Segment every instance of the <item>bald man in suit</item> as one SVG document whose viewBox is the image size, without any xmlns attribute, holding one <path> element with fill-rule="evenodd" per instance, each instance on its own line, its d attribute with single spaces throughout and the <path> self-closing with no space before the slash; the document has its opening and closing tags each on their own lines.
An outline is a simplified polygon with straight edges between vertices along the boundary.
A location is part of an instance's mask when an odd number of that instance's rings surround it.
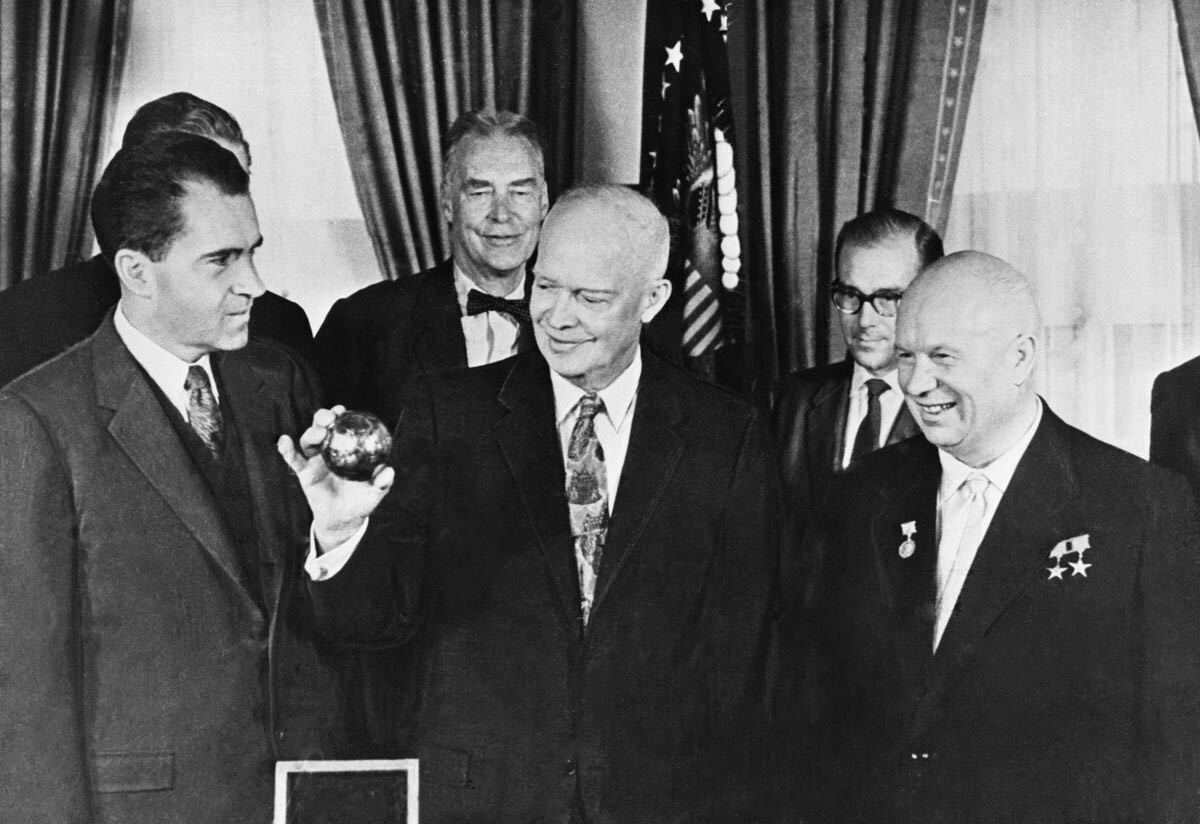
<svg viewBox="0 0 1200 824">
<path fill-rule="evenodd" d="M 966 252 L 946 257 L 917 276 L 906 291 L 897 323 L 900 383 L 924 436 L 876 452 L 840 480 L 828 504 L 817 512 L 806 537 L 807 595 L 802 623 L 812 667 L 807 700 L 813 791 L 808 812 L 814 821 L 925 822 L 1017 821 L 1102 822 L 1192 820 L 1200 806 L 1200 563 L 1195 509 L 1182 479 L 1088 436 L 1060 420 L 1031 387 L 1041 324 L 1030 284 L 1007 264 L 985 254 Z"/>
</svg>

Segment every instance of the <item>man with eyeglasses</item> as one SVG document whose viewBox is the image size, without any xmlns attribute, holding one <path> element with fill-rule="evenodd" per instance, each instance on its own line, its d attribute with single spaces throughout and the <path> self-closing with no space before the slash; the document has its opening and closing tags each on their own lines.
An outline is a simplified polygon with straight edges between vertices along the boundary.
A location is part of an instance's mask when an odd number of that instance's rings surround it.
<svg viewBox="0 0 1200 824">
<path fill-rule="evenodd" d="M 894 346 L 896 312 L 904 290 L 920 270 L 944 256 L 941 237 L 919 217 L 887 207 L 866 213 L 845 223 L 837 235 L 835 253 L 837 277 L 830 292 L 841 326 L 849 357 L 842 361 L 794 373 L 783 385 L 775 411 L 774 426 L 787 505 L 801 518 L 821 495 L 835 473 L 843 471 L 864 454 L 918 434 L 918 427 L 905 406 L 898 382 Z"/>
</svg>

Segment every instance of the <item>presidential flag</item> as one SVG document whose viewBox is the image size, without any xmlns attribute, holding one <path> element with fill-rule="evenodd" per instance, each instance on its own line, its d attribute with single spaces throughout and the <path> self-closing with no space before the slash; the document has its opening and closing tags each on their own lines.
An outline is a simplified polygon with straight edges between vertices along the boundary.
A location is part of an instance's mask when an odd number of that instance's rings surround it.
<svg viewBox="0 0 1200 824">
<path fill-rule="evenodd" d="M 662 0 L 648 4 L 643 112 L 641 185 L 668 215 L 676 235 L 671 272 L 677 311 L 681 313 L 679 346 L 686 363 L 703 376 L 729 383 L 742 383 L 737 376 L 721 374 L 716 353 L 736 347 L 742 340 L 741 250 L 738 235 L 737 194 L 734 166 L 734 127 L 730 108 L 727 42 L 729 0 Z"/>
</svg>

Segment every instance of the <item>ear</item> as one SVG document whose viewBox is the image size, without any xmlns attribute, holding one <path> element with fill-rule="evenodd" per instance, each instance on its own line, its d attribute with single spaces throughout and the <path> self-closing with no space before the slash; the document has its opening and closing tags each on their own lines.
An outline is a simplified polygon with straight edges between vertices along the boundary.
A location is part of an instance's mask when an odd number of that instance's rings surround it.
<svg viewBox="0 0 1200 824">
<path fill-rule="evenodd" d="M 119 249 L 114 257 L 113 264 L 121 284 L 122 290 L 144 298 L 152 297 L 155 291 L 154 272 L 154 264 L 147 255 L 139 251 L 128 249 Z"/>
<path fill-rule="evenodd" d="M 452 224 L 453 208 L 453 181 L 448 177 L 444 177 L 441 184 L 440 199 L 442 215 L 447 224 Z"/>
<path fill-rule="evenodd" d="M 1037 338 L 1032 334 L 1023 334 L 1013 344 L 1011 352 L 1014 375 L 1014 385 L 1023 386 L 1030 378 L 1032 374 L 1037 352 Z"/>
<path fill-rule="evenodd" d="M 644 299 L 644 304 L 641 316 L 641 322 L 646 325 L 663 309 L 672 291 L 672 285 L 670 281 L 664 278 L 659 278 L 652 282 L 647 288 Z"/>
<path fill-rule="evenodd" d="M 544 178 L 540 183 L 540 212 L 541 220 L 544 222 L 549 210 L 549 205 L 548 188 Z"/>
</svg>

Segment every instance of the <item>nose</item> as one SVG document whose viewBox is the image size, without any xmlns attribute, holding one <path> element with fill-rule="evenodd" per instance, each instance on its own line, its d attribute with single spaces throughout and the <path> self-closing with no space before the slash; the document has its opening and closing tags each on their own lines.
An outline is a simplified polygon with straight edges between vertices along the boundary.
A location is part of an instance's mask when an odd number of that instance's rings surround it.
<svg viewBox="0 0 1200 824">
<path fill-rule="evenodd" d="M 907 396 L 920 396 L 936 388 L 937 382 L 932 372 L 928 359 L 920 356 L 900 359 L 898 370 L 898 378 L 902 389 Z"/>
<path fill-rule="evenodd" d="M 573 300 L 569 291 L 564 288 L 555 292 L 553 299 L 545 313 L 545 321 L 552 329 L 564 329 L 574 325 L 576 319 L 572 308 Z"/>
<path fill-rule="evenodd" d="M 259 297 L 267 290 L 258 273 L 252 255 L 245 255 L 239 263 L 238 277 L 234 289 L 238 294 L 245 295 L 253 299 Z"/>
<path fill-rule="evenodd" d="M 492 221 L 500 223 L 507 221 L 511 215 L 511 211 L 509 201 L 507 194 L 501 192 L 494 195 L 492 199 L 491 208 L 488 216 Z"/>
<path fill-rule="evenodd" d="M 864 301 L 861 306 L 858 315 L 859 325 L 863 327 L 873 327 L 877 325 L 881 322 L 882 317 L 876 310 L 873 304 L 868 301 Z"/>
</svg>

